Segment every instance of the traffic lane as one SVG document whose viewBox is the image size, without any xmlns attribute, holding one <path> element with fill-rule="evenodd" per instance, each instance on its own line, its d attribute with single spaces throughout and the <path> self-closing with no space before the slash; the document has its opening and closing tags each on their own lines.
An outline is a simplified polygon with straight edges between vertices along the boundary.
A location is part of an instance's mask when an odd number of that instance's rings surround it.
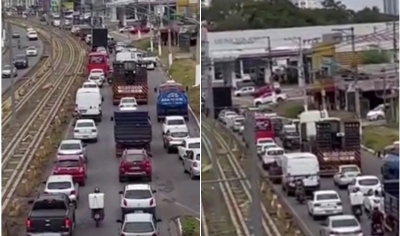
<svg viewBox="0 0 400 236">
<path fill-rule="evenodd" d="M 321 227 L 319 221 L 314 221 L 311 216 L 308 215 L 308 210 L 306 204 L 301 205 L 296 201 L 294 197 L 288 197 L 285 192 L 283 192 L 280 185 L 274 185 L 274 189 L 277 194 L 279 194 L 289 207 L 291 211 L 298 220 L 302 224 L 304 229 L 308 229 L 308 235 L 318 235 Z M 321 190 L 336 190 L 339 194 L 342 200 L 343 204 L 344 214 L 351 214 L 351 205 L 349 201 L 348 195 L 346 190 L 341 190 L 336 187 L 333 182 L 333 178 L 321 178 Z M 382 166 L 382 160 L 375 157 L 370 153 L 366 153 L 369 155 L 364 155 L 364 152 L 362 156 L 363 169 L 363 173 L 367 175 L 371 175 L 380 176 L 380 168 L 376 168 Z M 365 235 L 370 235 L 370 222 L 366 214 L 362 215 L 360 223 L 363 231 Z M 241 136 L 233 134 L 239 140 L 241 140 Z M 264 172 L 261 166 L 261 163 L 259 163 L 259 167 L 260 171 Z M 282 146 L 278 140 L 277 144 Z M 387 233 L 386 235 L 392 235 Z"/>
<path fill-rule="evenodd" d="M 38 50 L 38 56 L 28 58 L 29 62 L 29 67 L 25 69 L 18 70 L 18 76 L 14 78 L 14 83 L 25 76 L 24 75 L 34 67 L 38 62 L 43 52 L 43 44 L 41 40 L 33 41 L 29 41 L 26 36 L 26 29 L 12 25 L 12 31 L 18 33 L 19 33 L 20 37 L 21 49 L 18 49 L 18 39 L 12 39 L 13 48 L 12 50 L 14 59 L 18 54 L 26 54 L 26 47 L 31 46 L 36 46 Z M 11 79 L 7 78 L 2 80 L 2 92 L 3 92 L 10 88 L 11 84 Z M 2 55 L 2 59 L 3 65 L 10 64 L 10 56 L 8 51 Z"/>
<path fill-rule="evenodd" d="M 129 183 L 120 184 L 118 180 L 118 161 L 115 157 L 115 153 L 113 133 L 113 123 L 110 119 L 115 108 L 112 103 L 112 93 L 109 85 L 102 89 L 102 93 L 105 100 L 103 106 L 103 121 L 98 125 L 99 135 L 98 143 L 93 144 L 89 144 L 87 148 L 89 157 L 88 170 L 88 178 L 85 187 L 80 188 L 80 196 L 79 207 L 76 214 L 78 223 L 76 235 L 85 235 L 97 233 L 104 236 L 116 233 L 119 227 L 115 220 L 121 218 L 119 191 L 123 190 L 124 185 Z M 150 184 L 159 192 L 156 194 L 157 210 L 157 214 L 163 221 L 159 226 L 162 235 L 169 233 L 168 228 L 168 223 L 170 219 L 179 215 L 193 215 L 193 210 L 198 212 L 200 198 L 199 181 L 195 182 L 189 179 L 189 177 L 183 173 L 183 168 L 178 160 L 177 155 L 167 155 L 162 145 L 161 128 L 161 124 L 156 122 L 155 109 L 155 96 L 153 88 L 157 86 L 161 81 L 166 79 L 160 71 L 149 72 L 149 82 L 150 100 L 148 106 L 141 106 L 140 109 L 148 109 L 151 117 L 153 128 L 152 155 L 153 169 L 153 182 Z M 87 198 L 88 194 L 92 192 L 95 187 L 99 187 L 105 194 L 105 218 L 100 229 L 96 229 L 92 220 Z M 189 127 L 192 135 L 196 131 L 193 127 L 195 121 L 190 121 Z"/>
</svg>

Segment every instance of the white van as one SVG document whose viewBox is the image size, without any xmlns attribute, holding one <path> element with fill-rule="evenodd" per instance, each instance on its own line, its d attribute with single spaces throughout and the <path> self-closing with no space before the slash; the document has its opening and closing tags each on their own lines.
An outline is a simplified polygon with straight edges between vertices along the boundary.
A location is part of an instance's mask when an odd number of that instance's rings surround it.
<svg viewBox="0 0 400 236">
<path fill-rule="evenodd" d="M 305 191 L 311 191 L 318 190 L 320 186 L 320 182 L 319 171 L 320 171 L 318 159 L 314 154 L 306 152 L 303 153 L 299 152 L 297 153 L 287 153 L 282 156 L 281 161 L 278 165 L 282 166 L 282 187 L 285 192 L 286 190 L 288 194 L 291 195 L 295 193 L 295 181 L 302 180 Z"/>
<path fill-rule="evenodd" d="M 100 122 L 102 117 L 102 111 L 101 107 L 102 101 L 102 97 L 100 92 L 99 89 L 93 88 L 79 88 L 76 94 L 76 108 L 77 110 L 80 114 L 82 118 L 91 119 L 95 120 L 96 122 Z"/>
</svg>

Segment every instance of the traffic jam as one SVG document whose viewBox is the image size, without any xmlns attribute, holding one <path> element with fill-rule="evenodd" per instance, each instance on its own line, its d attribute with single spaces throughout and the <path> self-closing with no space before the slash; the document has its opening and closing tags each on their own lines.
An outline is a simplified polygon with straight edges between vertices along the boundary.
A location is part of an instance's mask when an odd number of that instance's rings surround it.
<svg viewBox="0 0 400 236">
<path fill-rule="evenodd" d="M 160 224 L 166 217 L 170 210 L 159 211 L 157 206 L 166 204 L 157 200 L 166 196 L 158 196 L 156 180 L 165 174 L 170 174 L 164 165 L 161 158 L 174 159 L 166 161 L 175 163 L 173 167 L 181 170 L 177 184 L 181 181 L 190 187 L 195 186 L 192 181 L 199 182 L 200 176 L 200 134 L 194 135 L 194 122 L 189 114 L 187 88 L 172 80 L 163 81 L 154 88 L 155 98 L 147 74 L 156 68 L 157 64 L 150 56 L 146 58 L 146 54 L 124 42 L 117 42 L 110 36 L 106 28 L 96 28 L 89 30 L 83 26 L 79 30 L 75 26 L 71 32 L 87 42 L 91 49 L 87 54 L 85 69 L 86 80 L 76 93 L 75 100 L 75 108 L 70 135 L 60 142 L 51 175 L 47 179 L 43 192 L 30 202 L 31 208 L 26 221 L 26 235 L 34 235 L 51 232 L 57 235 L 72 235 L 76 230 L 81 235 L 93 228 L 101 227 L 103 223 L 110 226 L 105 213 L 109 203 L 119 208 L 120 216 L 112 220 L 115 224 L 110 232 L 114 232 L 118 228 L 119 235 L 163 235 L 167 232 L 166 228 L 160 229 Z M 108 157 L 104 163 L 98 163 L 103 147 L 113 150 L 113 157 Z M 119 176 L 106 184 L 90 177 L 95 176 L 114 175 Z M 91 225 L 80 222 L 80 217 L 90 211 Z M 194 202 L 197 206 L 199 201 L 185 196 L 194 192 L 183 195 L 187 202 Z M 120 187 L 113 195 L 106 199 L 105 193 Z M 149 105 L 155 101 L 155 116 Z M 87 229 L 80 232 L 83 223 Z M 158 149 L 165 150 L 159 154 Z M 90 209 L 81 210 L 85 206 Z M 100 168 L 90 167 L 100 165 Z M 156 167 L 155 162 L 161 163 Z"/>
</svg>

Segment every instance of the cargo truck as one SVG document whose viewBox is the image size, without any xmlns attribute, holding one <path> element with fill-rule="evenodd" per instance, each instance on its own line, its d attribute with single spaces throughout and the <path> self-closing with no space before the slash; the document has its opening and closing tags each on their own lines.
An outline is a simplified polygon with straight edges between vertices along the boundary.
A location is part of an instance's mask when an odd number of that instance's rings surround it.
<svg viewBox="0 0 400 236">
<path fill-rule="evenodd" d="M 359 120 L 353 120 L 343 121 L 339 118 L 333 117 L 328 117 L 328 113 L 325 111 L 320 111 L 314 110 L 312 111 L 307 111 L 300 114 L 300 148 L 302 152 L 310 152 L 314 154 L 318 157 L 321 175 L 330 176 L 334 175 L 337 172 L 340 165 L 347 165 L 352 164 L 357 165 L 361 170 L 361 134 L 360 130 L 361 128 Z"/>
<path fill-rule="evenodd" d="M 113 62 L 113 72 L 111 77 L 111 81 L 113 94 L 113 104 L 118 105 L 122 97 L 135 97 L 138 104 L 148 104 L 148 86 L 147 81 L 148 79 L 146 66 L 141 64 L 140 62 L 130 61 L 123 62 Z"/>
<path fill-rule="evenodd" d="M 176 83 L 173 81 L 168 81 L 165 83 L 160 85 L 158 91 L 159 93 L 157 97 L 157 119 L 160 123 L 166 116 L 175 115 L 183 116 L 187 120 L 189 119 L 188 102 L 188 98 L 184 87 L 182 84 Z"/>
<path fill-rule="evenodd" d="M 148 111 L 115 111 L 113 116 L 114 124 L 114 136 L 116 153 L 116 157 L 120 157 L 125 149 L 145 149 L 150 151 L 150 146 L 152 139 L 152 127 Z"/>
<path fill-rule="evenodd" d="M 384 162 L 381 168 L 381 172 L 383 179 L 383 190 L 384 194 L 383 198 L 383 207 L 385 215 L 385 221 L 384 223 L 386 230 L 393 232 L 398 236 L 399 222 L 399 153 L 397 149 L 392 152 L 388 152 L 385 156 Z"/>
</svg>

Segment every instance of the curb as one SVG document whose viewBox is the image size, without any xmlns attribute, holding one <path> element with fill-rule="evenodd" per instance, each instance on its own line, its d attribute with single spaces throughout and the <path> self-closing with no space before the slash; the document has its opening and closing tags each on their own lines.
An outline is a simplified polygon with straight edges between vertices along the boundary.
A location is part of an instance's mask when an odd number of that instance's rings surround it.
<svg viewBox="0 0 400 236">
<path fill-rule="evenodd" d="M 178 217 L 176 220 L 177 225 L 178 229 L 179 235 L 182 235 L 183 231 L 182 230 L 182 226 L 180 218 Z"/>
<path fill-rule="evenodd" d="M 363 145 L 361 145 L 361 148 L 365 151 L 374 155 L 376 154 L 376 151 L 367 147 Z"/>
</svg>

